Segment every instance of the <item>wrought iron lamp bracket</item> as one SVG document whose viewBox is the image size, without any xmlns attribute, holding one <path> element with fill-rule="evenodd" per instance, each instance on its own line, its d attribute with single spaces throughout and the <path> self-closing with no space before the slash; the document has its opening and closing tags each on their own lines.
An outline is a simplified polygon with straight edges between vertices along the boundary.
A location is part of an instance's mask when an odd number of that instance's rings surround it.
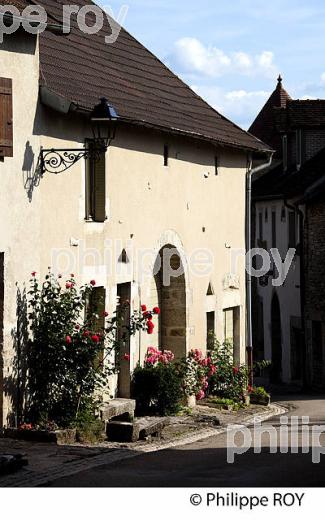
<svg viewBox="0 0 325 520">
<path fill-rule="evenodd" d="M 107 146 L 96 146 L 89 148 L 86 147 L 77 149 L 45 149 L 41 148 L 40 153 L 40 163 L 41 177 L 46 172 L 57 174 L 62 173 L 70 168 L 81 159 L 90 159 L 99 160 L 102 154 L 104 154 L 107 150 Z"/>
</svg>

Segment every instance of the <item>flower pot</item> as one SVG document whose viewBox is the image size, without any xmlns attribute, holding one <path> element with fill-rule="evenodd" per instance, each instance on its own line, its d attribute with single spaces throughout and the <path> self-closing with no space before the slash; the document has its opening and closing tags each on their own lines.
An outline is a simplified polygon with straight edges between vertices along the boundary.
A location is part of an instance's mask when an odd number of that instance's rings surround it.
<svg viewBox="0 0 325 520">
<path fill-rule="evenodd" d="M 192 396 L 187 396 L 187 406 L 190 408 L 195 408 L 196 406 L 196 396 L 194 395 L 190 395 Z"/>
</svg>

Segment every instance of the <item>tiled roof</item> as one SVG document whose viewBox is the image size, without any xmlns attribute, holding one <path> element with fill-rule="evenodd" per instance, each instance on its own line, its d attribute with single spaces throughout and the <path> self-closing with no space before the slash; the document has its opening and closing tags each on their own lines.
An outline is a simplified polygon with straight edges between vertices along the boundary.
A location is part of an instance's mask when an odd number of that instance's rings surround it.
<svg viewBox="0 0 325 520">
<path fill-rule="evenodd" d="M 288 126 L 292 128 L 303 127 L 309 126 L 310 127 L 321 126 L 325 126 L 325 100 L 291 100 L 287 105 L 287 122 Z"/>
<path fill-rule="evenodd" d="M 284 108 L 286 107 L 287 103 L 291 99 L 289 95 L 282 85 L 282 78 L 279 77 L 277 86 L 264 106 L 250 127 L 249 132 L 270 146 L 278 152 L 278 156 L 281 156 L 281 139 L 277 127 L 277 117 L 275 109 Z"/>
<path fill-rule="evenodd" d="M 206 103 L 149 51 L 126 31 L 122 29 L 115 44 L 107 44 L 103 38 L 112 33 L 105 16 L 104 28 L 97 34 L 89 35 L 80 31 L 73 15 L 71 33 L 65 36 L 44 32 L 40 38 L 40 48 L 41 84 L 47 86 L 50 90 L 76 104 L 80 109 L 89 111 L 97 103 L 99 98 L 105 96 L 117 110 L 121 118 L 130 123 L 150 126 L 169 132 L 175 132 L 209 140 L 209 141 L 252 151 L 268 151 L 269 147 L 225 118 Z M 42 5 L 50 16 L 58 22 L 62 22 L 62 4 L 71 4 L 71 0 L 38 0 L 32 3 Z M 76 0 L 72 3 L 82 6 L 92 3 L 84 0 Z M 93 20 L 91 14 L 87 22 L 92 26 Z"/>
<path fill-rule="evenodd" d="M 304 164 L 299 171 L 294 169 L 284 172 L 282 163 L 275 164 L 274 168 L 253 183 L 253 195 L 254 199 L 292 198 L 301 196 L 312 186 L 316 183 L 316 192 L 317 190 L 317 183 L 325 178 L 325 148 L 318 153 Z"/>
</svg>

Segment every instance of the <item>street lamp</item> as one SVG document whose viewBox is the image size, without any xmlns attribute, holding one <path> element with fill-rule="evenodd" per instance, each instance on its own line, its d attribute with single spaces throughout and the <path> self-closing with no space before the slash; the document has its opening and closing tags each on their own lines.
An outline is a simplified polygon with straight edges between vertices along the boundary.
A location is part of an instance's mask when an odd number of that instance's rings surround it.
<svg viewBox="0 0 325 520">
<path fill-rule="evenodd" d="M 82 158 L 98 160 L 102 154 L 105 154 L 116 134 L 116 129 L 119 117 L 114 107 L 110 105 L 106 98 L 101 98 L 100 103 L 94 107 L 90 117 L 91 126 L 93 137 L 83 148 L 47 149 L 41 148 L 40 155 L 40 164 L 41 176 L 46 172 L 57 174 L 63 172 L 71 167 Z"/>
</svg>

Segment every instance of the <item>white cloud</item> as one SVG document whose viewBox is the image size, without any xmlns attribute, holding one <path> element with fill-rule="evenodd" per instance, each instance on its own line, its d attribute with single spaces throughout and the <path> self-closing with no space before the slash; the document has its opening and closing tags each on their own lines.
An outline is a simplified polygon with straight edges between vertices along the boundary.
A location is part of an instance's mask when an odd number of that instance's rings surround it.
<svg viewBox="0 0 325 520">
<path fill-rule="evenodd" d="M 174 49 L 168 60 L 182 72 L 190 73 L 194 75 L 202 74 L 208 77 L 218 77 L 226 74 L 235 73 L 249 76 L 256 75 L 260 75 L 268 77 L 273 77 L 278 73 L 274 63 L 274 57 L 273 53 L 269 51 L 265 51 L 260 54 L 253 56 L 241 51 L 227 54 L 222 50 L 212 46 L 208 47 L 204 46 L 198 39 L 188 37 L 177 40 L 174 45 Z"/>
<path fill-rule="evenodd" d="M 261 90 L 257 91 L 235 90 L 228 92 L 216 87 L 216 88 L 200 86 L 192 86 L 193 90 L 197 93 L 219 112 L 247 130 L 263 106 L 270 95 L 270 92 Z"/>
</svg>

